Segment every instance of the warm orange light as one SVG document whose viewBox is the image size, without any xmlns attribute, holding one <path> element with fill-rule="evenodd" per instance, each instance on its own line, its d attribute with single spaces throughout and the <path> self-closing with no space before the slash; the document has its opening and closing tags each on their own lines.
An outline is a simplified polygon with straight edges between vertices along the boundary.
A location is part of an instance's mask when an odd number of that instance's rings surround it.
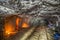
<svg viewBox="0 0 60 40">
<path fill-rule="evenodd" d="M 16 33 L 15 30 L 14 26 L 12 25 L 14 24 L 8 23 L 7 22 L 4 26 L 5 35 L 14 34 Z"/>
<path fill-rule="evenodd" d="M 16 27 L 18 30 L 18 26 L 21 20 L 21 18 L 17 18 L 16 21 Z"/>
<path fill-rule="evenodd" d="M 30 26 L 28 24 L 24 22 L 22 25 L 22 28 L 28 28 Z"/>
<path fill-rule="evenodd" d="M 10 35 L 17 33 L 15 32 L 11 32 L 13 31 L 9 32 L 11 31 L 6 31 L 7 36 L 8 35 L 12 34 Z"/>
</svg>

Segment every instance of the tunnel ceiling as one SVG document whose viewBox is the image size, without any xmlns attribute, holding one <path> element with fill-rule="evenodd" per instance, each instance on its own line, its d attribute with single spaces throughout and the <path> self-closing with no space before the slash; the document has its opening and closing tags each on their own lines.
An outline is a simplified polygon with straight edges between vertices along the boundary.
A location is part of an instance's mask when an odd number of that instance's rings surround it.
<svg viewBox="0 0 60 40">
<path fill-rule="evenodd" d="M 22 2 L 22 0 L 19 1 L 19 0 L 13 2 L 10 0 L 10 1 L 8 1 L 7 0 L 4 2 L 4 0 L 2 1 L 0 0 L 0 3 L 3 3 L 3 4 L 1 4 L 1 6 L 5 7 L 10 9 L 13 9 L 16 12 L 16 11 L 23 14 L 25 13 L 25 14 L 29 14 L 29 15 L 36 15 L 37 16 L 38 15 L 39 16 L 39 15 L 50 15 L 51 14 L 51 15 L 57 14 L 57 15 L 60 15 L 60 1 L 59 0 L 37 0 L 37 2 L 35 2 L 36 0 L 34 2 L 30 1 L 29 2 L 32 2 L 32 4 L 29 4 L 29 6 L 27 4 L 25 6 L 24 5 L 22 6 L 22 3 L 21 2 Z M 38 8 L 35 7 L 35 5 L 39 5 L 37 6 Z M 25 7 L 26 9 L 21 9 Z M 35 9 L 30 9 L 35 7 Z M 4 5 L 4 3 L 7 3 Z M 23 1 L 24 2 L 24 0 Z M 16 3 L 16 2 L 18 2 Z M 39 2 L 37 3 L 37 2 Z M 27 9 L 29 9 L 27 10 Z M 37 9 L 35 10 L 35 9 Z M 28 10 L 30 10 L 28 11 Z M 9 13 L 9 11 L 8 12 Z M 35 3 L 34 2 L 35 2 Z M 33 4 L 34 3 L 34 4 Z M 15 4 L 16 4 L 16 5 Z M 31 6 L 31 7 L 30 7 Z M 26 8 L 27 7 L 27 8 Z M 24 11 L 23 11 L 24 10 Z M 4 12 L 5 13 L 5 12 Z M 6 13 L 7 13 L 7 12 Z"/>
</svg>

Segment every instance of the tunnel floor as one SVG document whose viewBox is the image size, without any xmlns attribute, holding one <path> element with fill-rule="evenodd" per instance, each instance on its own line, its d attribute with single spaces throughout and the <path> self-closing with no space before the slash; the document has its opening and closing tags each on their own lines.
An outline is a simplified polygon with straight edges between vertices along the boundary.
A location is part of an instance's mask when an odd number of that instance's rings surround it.
<svg viewBox="0 0 60 40">
<path fill-rule="evenodd" d="M 36 30 L 34 32 L 27 40 L 53 40 L 53 37 L 52 37 L 53 34 L 51 30 L 48 30 L 48 28 L 45 28 L 45 27 L 44 28 L 41 28 L 41 27 L 36 28 Z M 51 35 L 52 34 L 52 35 Z"/>
<path fill-rule="evenodd" d="M 35 28 L 35 29 L 33 29 L 31 28 L 31 29 L 28 29 L 28 31 L 25 31 L 25 32 L 21 32 L 20 31 L 14 37 L 12 37 L 6 40 L 54 40 L 52 36 L 53 36 L 53 32 L 46 27 L 37 27 L 36 29 L 35 27 L 32 27 Z M 33 32 L 31 33 L 32 30 Z M 26 34 L 24 35 L 24 34 Z M 30 30 L 30 31 L 29 30 Z M 27 33 L 28 32 L 28 33 Z M 31 34 L 30 33 L 31 33 Z M 30 34 L 30 35 L 29 34 Z M 25 36 L 26 35 L 26 36 Z M 29 35 L 29 36 L 28 35 Z M 28 36 L 28 37 L 27 37 Z"/>
</svg>

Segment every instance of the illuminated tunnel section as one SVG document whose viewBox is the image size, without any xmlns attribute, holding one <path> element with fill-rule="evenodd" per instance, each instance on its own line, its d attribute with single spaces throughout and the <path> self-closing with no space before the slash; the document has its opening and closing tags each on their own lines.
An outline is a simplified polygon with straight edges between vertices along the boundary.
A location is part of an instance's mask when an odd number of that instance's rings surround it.
<svg viewBox="0 0 60 40">
<path fill-rule="evenodd" d="M 13 16 L 10 17 L 6 17 L 4 27 L 4 34 L 5 36 L 9 36 L 14 34 L 18 31 L 16 30 L 17 28 L 17 22 L 15 21 L 19 21 L 15 19 L 17 18 Z"/>
<path fill-rule="evenodd" d="M 25 18 L 17 16 L 13 15 L 15 16 L 10 16 L 5 18 L 4 31 L 4 35 L 6 36 L 10 36 L 16 34 L 18 31 L 19 30 L 22 28 L 29 28 L 28 18 Z"/>
</svg>

